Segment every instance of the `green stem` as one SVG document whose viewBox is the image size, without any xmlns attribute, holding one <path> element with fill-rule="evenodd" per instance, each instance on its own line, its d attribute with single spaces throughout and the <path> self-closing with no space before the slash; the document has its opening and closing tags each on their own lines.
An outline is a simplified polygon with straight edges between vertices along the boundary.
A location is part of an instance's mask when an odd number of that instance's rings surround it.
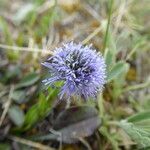
<svg viewBox="0 0 150 150">
<path fill-rule="evenodd" d="M 133 90 L 137 90 L 145 88 L 149 86 L 150 85 L 150 81 L 147 81 L 147 82 L 136 85 L 130 86 L 124 89 L 123 91 L 126 92 Z"/>
<path fill-rule="evenodd" d="M 101 127 L 99 130 L 102 135 L 107 138 L 107 140 L 111 143 L 112 147 L 112 150 L 119 150 L 118 145 L 118 144 L 114 138 L 108 131 L 106 127 Z"/>
<path fill-rule="evenodd" d="M 108 17 L 108 21 L 105 35 L 104 42 L 104 48 L 103 48 L 105 51 L 107 44 L 108 38 L 109 28 L 111 19 L 112 11 L 113 6 L 112 8 L 113 4 L 113 0 L 110 0 L 109 3 L 109 8 Z"/>
<path fill-rule="evenodd" d="M 98 105 L 100 113 L 100 116 L 103 120 L 104 114 L 104 107 L 102 94 L 100 94 L 98 98 Z"/>
</svg>

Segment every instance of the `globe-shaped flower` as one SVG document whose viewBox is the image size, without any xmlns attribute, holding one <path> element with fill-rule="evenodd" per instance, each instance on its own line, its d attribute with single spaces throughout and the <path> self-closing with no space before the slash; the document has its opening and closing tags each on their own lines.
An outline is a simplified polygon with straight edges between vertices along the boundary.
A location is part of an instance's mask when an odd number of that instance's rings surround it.
<svg viewBox="0 0 150 150">
<path fill-rule="evenodd" d="M 42 81 L 47 85 L 53 85 L 56 81 L 60 81 L 64 80 L 63 85 L 61 88 L 60 97 L 61 99 L 64 95 L 68 98 L 69 98 L 74 95 L 79 96 L 85 99 L 86 100 L 89 98 L 95 98 L 97 94 L 97 92 L 101 92 L 106 81 L 106 66 L 104 60 L 104 59 L 101 54 L 96 52 L 97 51 L 93 49 L 91 45 L 87 46 L 83 46 L 82 44 L 78 44 L 71 42 L 68 43 L 62 45 L 64 46 L 55 49 L 54 54 L 54 55 L 49 58 L 46 62 L 42 63 L 45 67 L 49 68 L 51 76 L 51 77 Z"/>
</svg>

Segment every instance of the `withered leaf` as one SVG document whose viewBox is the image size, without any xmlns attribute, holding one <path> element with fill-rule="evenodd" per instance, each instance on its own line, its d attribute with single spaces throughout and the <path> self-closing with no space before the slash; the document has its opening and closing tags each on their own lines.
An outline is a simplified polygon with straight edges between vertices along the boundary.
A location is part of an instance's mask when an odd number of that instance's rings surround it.
<svg viewBox="0 0 150 150">
<path fill-rule="evenodd" d="M 46 140 L 55 139 L 60 140 L 65 143 L 74 143 L 78 141 L 81 138 L 87 137 L 93 134 L 94 131 L 100 126 L 101 122 L 100 118 L 99 118 L 97 110 L 93 107 L 86 106 L 82 106 L 78 107 L 76 106 L 65 110 L 60 113 L 54 122 L 53 127 L 54 131 L 56 131 L 57 136 L 55 135 L 50 134 L 38 137 L 38 138 L 35 139 Z"/>
</svg>

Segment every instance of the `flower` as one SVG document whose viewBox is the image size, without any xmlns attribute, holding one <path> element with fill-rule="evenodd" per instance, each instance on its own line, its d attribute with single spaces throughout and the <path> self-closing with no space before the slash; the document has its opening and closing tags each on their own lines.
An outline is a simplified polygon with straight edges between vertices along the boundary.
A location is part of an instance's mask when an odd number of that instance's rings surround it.
<svg viewBox="0 0 150 150">
<path fill-rule="evenodd" d="M 42 64 L 50 70 L 51 76 L 51 77 L 42 81 L 47 85 L 53 85 L 55 82 L 60 81 L 64 81 L 62 86 L 61 89 L 60 96 L 61 100 L 64 95 L 68 98 L 69 98 L 74 95 L 80 96 L 86 100 L 89 98 L 96 98 L 97 93 L 102 91 L 104 85 L 106 81 L 106 67 L 104 59 L 101 54 L 102 53 L 97 53 L 92 47 L 92 45 L 87 46 L 83 46 L 81 43 L 77 44 L 73 42 L 68 42 L 70 43 L 63 44 L 63 46 L 55 49 L 54 51 L 54 55 L 49 58 L 46 62 L 42 63 Z"/>
</svg>

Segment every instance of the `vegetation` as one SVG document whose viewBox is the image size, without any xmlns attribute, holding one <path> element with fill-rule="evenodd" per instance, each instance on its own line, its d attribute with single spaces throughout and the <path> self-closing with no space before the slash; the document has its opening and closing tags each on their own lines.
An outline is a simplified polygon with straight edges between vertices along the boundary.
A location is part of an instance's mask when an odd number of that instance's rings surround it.
<svg viewBox="0 0 150 150">
<path fill-rule="evenodd" d="M 150 45 L 149 41 L 150 37 L 150 18 L 149 13 L 150 9 L 148 0 L 66 0 L 30 0 L 26 1 L 20 0 L 0 0 L 0 150 L 7 150 L 11 149 L 18 150 L 28 150 L 32 149 L 49 150 L 61 149 L 66 150 L 123 150 L 146 150 L 150 149 L 150 79 L 149 75 L 150 71 Z M 44 86 L 41 81 L 48 75 L 47 70 L 40 65 L 53 53 L 54 48 L 59 46 L 64 42 L 72 41 L 76 42 L 82 42 L 84 45 L 92 43 L 94 47 L 104 55 L 107 66 L 107 81 L 103 93 L 99 94 L 96 100 L 83 101 L 76 98 L 71 104 L 70 108 L 66 110 L 66 101 L 59 102 L 59 88 L 49 87 Z M 72 139 L 75 131 L 77 139 Z M 58 81 L 57 86 L 63 85 Z"/>
</svg>

